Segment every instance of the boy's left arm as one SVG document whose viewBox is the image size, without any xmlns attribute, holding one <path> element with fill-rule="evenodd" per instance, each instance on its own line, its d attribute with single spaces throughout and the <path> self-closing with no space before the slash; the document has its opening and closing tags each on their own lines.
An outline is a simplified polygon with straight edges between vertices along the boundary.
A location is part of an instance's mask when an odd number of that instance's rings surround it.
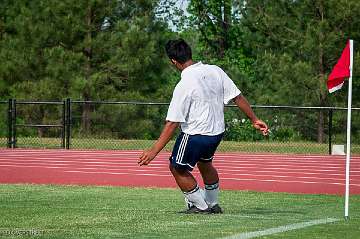
<svg viewBox="0 0 360 239">
<path fill-rule="evenodd" d="M 180 123 L 176 122 L 167 121 L 158 139 L 153 146 L 153 147 L 148 150 L 144 151 L 140 157 L 138 163 L 140 166 L 144 165 L 148 165 L 156 156 L 166 145 L 169 142 L 177 128 L 178 128 L 179 124 Z"/>
</svg>

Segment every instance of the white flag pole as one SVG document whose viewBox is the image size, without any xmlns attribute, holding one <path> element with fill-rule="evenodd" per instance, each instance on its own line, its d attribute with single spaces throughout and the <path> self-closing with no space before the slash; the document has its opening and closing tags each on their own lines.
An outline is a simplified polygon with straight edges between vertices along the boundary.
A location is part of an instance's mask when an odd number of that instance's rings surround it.
<svg viewBox="0 0 360 239">
<path fill-rule="evenodd" d="M 351 117 L 352 97 L 352 79 L 353 59 L 353 40 L 349 40 L 350 50 L 350 73 L 349 82 L 348 97 L 347 118 L 347 140 L 346 161 L 346 179 L 345 200 L 345 218 L 348 219 L 349 217 L 349 196 L 350 176 L 350 161 L 351 141 Z"/>
</svg>

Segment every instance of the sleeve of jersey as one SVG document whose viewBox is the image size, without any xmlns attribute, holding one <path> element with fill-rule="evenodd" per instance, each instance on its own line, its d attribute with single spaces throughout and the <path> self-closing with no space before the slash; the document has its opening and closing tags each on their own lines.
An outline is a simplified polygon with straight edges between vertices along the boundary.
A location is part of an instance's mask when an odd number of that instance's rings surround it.
<svg viewBox="0 0 360 239">
<path fill-rule="evenodd" d="M 222 71 L 223 84 L 224 90 L 224 104 L 227 104 L 233 99 L 237 96 L 241 94 L 241 92 L 237 87 L 235 84 L 229 77 L 226 73 Z"/>
<path fill-rule="evenodd" d="M 172 99 L 169 106 L 166 119 L 167 121 L 183 123 L 186 122 L 186 118 L 187 118 L 190 106 L 190 97 L 188 96 L 188 92 L 186 92 L 179 84 L 175 89 L 173 93 Z"/>
</svg>

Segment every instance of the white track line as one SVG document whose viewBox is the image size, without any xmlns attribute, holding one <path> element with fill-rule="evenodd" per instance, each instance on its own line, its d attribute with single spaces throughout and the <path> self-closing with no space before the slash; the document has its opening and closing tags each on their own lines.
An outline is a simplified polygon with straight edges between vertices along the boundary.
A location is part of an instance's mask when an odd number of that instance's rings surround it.
<svg viewBox="0 0 360 239">
<path fill-rule="evenodd" d="M 224 160 L 215 160 L 213 164 L 219 165 L 230 166 L 234 164 L 261 165 L 265 164 L 270 165 L 281 165 L 279 166 L 285 165 L 300 166 L 304 167 L 306 166 L 310 167 L 319 166 L 323 167 L 328 166 L 336 166 L 343 165 L 343 162 L 334 162 L 320 161 L 322 162 L 314 161 L 299 161 L 293 162 L 295 161 L 282 160 L 278 161 L 272 160 L 265 161 L 244 160 L 240 161 L 230 160 L 222 161 Z M 0 161 L 56 161 L 83 162 L 92 161 L 115 162 L 129 163 L 136 162 L 137 158 L 130 159 L 126 158 L 118 158 L 114 159 L 108 158 L 76 158 L 76 156 L 72 156 L 75 158 L 65 157 L 34 157 L 30 158 L 28 157 L 0 158 Z M 166 163 L 168 162 L 168 159 L 160 158 L 155 161 Z M 360 166 L 360 162 L 359 163 Z"/>
<path fill-rule="evenodd" d="M 288 168 L 292 166 L 299 168 L 319 169 L 323 168 L 330 169 L 343 169 L 344 165 L 339 164 L 338 163 L 336 167 L 335 164 L 311 165 L 296 165 L 290 164 L 286 162 L 282 162 L 281 164 L 268 163 L 256 164 L 249 162 L 244 163 L 239 166 L 231 165 L 226 165 L 216 162 L 215 161 L 214 165 L 219 168 L 228 168 L 233 169 L 246 167 L 247 168 L 251 167 L 260 168 L 264 168 L 264 164 L 267 167 L 271 166 L 280 168 Z M 50 163 L 74 163 L 72 164 L 79 163 L 100 163 L 126 165 L 126 164 L 131 165 L 136 165 L 137 160 L 130 160 L 132 161 L 124 160 L 100 160 L 96 159 L 76 160 L 59 160 L 52 158 L 48 158 L 48 160 L 32 159 L 0 159 L 0 162 L 6 162 L 13 163 L 17 162 L 32 163 L 38 162 L 43 163 L 49 162 Z M 164 161 L 158 160 L 152 164 L 168 166 L 168 161 Z M 228 163 L 234 163 L 233 161 Z"/>
<path fill-rule="evenodd" d="M 168 174 L 169 175 L 153 174 L 149 173 L 139 174 L 128 173 L 122 172 L 111 172 L 113 173 L 107 172 L 90 172 L 84 171 L 72 170 L 68 170 L 70 171 L 65 171 L 63 172 L 70 173 L 75 173 L 92 174 L 102 174 L 119 175 L 126 175 L 143 176 L 151 176 L 168 177 L 172 177 L 172 175 Z"/>
<path fill-rule="evenodd" d="M 97 150 L 45 150 L 41 149 L 29 150 L 25 150 L 19 149 L 13 150 L 3 149 L 5 150 L 0 150 L 0 154 L 5 155 L 12 155 L 16 154 L 21 155 L 22 152 L 24 156 L 30 154 L 39 155 L 58 155 L 65 156 L 69 155 L 71 158 L 74 155 L 80 156 L 81 155 L 85 156 L 94 155 L 100 156 L 104 155 L 111 156 L 133 156 L 138 157 L 142 150 L 101 150 L 103 151 Z M 276 158 L 295 159 L 321 159 L 344 160 L 344 156 L 318 155 L 294 154 L 265 154 L 257 153 L 253 154 L 237 153 L 222 153 L 220 152 L 215 155 L 216 158 L 220 157 L 225 158 L 241 158 L 252 159 L 261 158 L 272 159 Z M 169 158 L 170 152 L 164 152 L 160 154 L 165 156 Z M 360 159 L 359 155 L 353 155 L 352 158 L 356 159 Z"/>
<path fill-rule="evenodd" d="M 240 159 L 232 158 L 226 159 L 220 158 L 216 158 L 213 163 L 224 164 L 228 164 L 235 163 L 239 164 L 246 163 L 261 164 L 265 163 L 270 164 L 282 164 L 287 163 L 285 164 L 300 165 L 309 165 L 318 164 L 319 166 L 326 165 L 342 165 L 346 160 L 336 160 L 338 161 L 330 160 L 308 160 L 304 158 L 300 158 L 296 160 L 282 159 Z M 47 160 L 52 160 L 56 159 L 65 160 L 80 161 L 87 160 L 122 161 L 134 161 L 138 159 L 138 157 L 133 157 L 133 158 L 121 156 L 113 157 L 102 157 L 98 156 L 84 157 L 80 157 L 77 155 L 67 156 L 59 155 L 49 155 L 41 156 L 35 155 L 17 156 L 13 155 L 9 157 L 4 157 L 4 155 L 0 155 L 0 160 L 35 160 L 33 159 L 42 160 L 40 159 Z M 168 157 L 164 157 L 158 156 L 156 160 L 163 161 L 168 161 Z M 360 165 L 360 160 L 358 161 L 352 159 L 352 163 L 356 165 Z"/>
<path fill-rule="evenodd" d="M 129 166 L 114 167 L 110 165 L 78 165 L 77 167 L 73 167 L 73 165 L 65 164 L 54 164 L 32 165 L 6 164 L 1 164 L 0 167 L 17 168 L 29 168 L 52 169 L 59 169 L 94 170 L 119 171 L 122 172 L 147 172 L 156 171 L 156 173 L 163 173 L 168 174 L 169 172 L 166 168 L 160 167 L 152 166 L 146 169 L 139 169 L 139 165 L 135 167 Z M 333 175 L 325 174 L 319 174 L 318 173 L 319 177 L 314 176 L 314 174 L 310 174 L 311 176 L 306 176 L 306 173 L 302 172 L 300 176 L 292 176 L 287 173 L 289 172 L 280 172 L 270 171 L 271 175 L 256 173 L 255 172 L 251 174 L 247 173 L 237 173 L 229 172 L 220 169 L 218 173 L 224 177 L 229 176 L 238 178 L 239 177 L 243 178 L 249 177 L 253 177 L 255 181 L 260 177 L 266 177 L 270 179 L 278 178 L 283 179 L 291 179 L 296 180 L 300 179 L 309 180 L 314 180 L 318 181 L 323 184 L 324 180 L 335 182 L 343 181 L 343 177 L 329 177 Z M 352 174 L 351 176 L 351 180 L 354 184 L 360 182 L 360 178 L 356 175 Z M 343 176 L 341 173 L 336 176 Z M 198 173 L 196 170 L 194 173 Z M 94 166 L 99 166 L 95 168 Z"/>
<path fill-rule="evenodd" d="M 79 167 L 68 167 L 72 165 L 60 164 L 53 165 L 0 165 L 4 167 L 25 168 L 45 168 L 43 169 L 50 168 L 66 169 L 87 170 L 104 170 L 108 171 L 133 172 L 149 172 L 150 168 L 148 169 L 139 169 L 139 167 L 126 169 L 117 167 L 95 167 L 97 168 L 91 167 L 86 167 L 86 165 Z M 266 177 L 270 179 L 275 178 L 279 178 L 284 179 L 288 178 L 293 179 L 326 180 L 337 182 L 344 180 L 341 178 L 337 178 L 315 177 L 298 176 L 278 175 L 267 175 L 251 174 L 247 173 L 237 174 L 220 172 L 219 175 L 229 175 L 233 177 L 239 176 L 244 177 L 255 177 L 255 180 L 259 177 Z M 162 173 L 169 174 L 168 170 L 161 171 L 157 169 L 165 169 L 161 167 L 152 167 L 151 170 L 156 169 L 156 173 Z M 351 180 L 354 182 L 354 179 Z M 89 165 L 92 166 L 94 165 Z M 324 181 L 319 181 L 322 182 Z"/>
<path fill-rule="evenodd" d="M 124 170 L 120 168 L 115 168 L 111 169 L 107 168 L 101 168 L 83 167 L 69 167 L 60 165 L 56 165 L 52 166 L 51 165 L 47 166 L 27 165 L 23 166 L 15 165 L 0 165 L 1 166 L 9 167 L 14 168 L 31 168 L 50 169 L 67 169 L 86 170 L 100 170 L 98 169 L 112 171 L 117 171 L 124 172 L 122 171 L 133 172 L 138 172 L 138 171 L 142 172 L 144 171 L 148 172 L 151 170 L 145 169 L 126 169 Z M 156 172 L 169 174 L 170 176 L 170 172 L 168 170 L 166 171 L 160 171 L 156 170 Z"/>
<path fill-rule="evenodd" d="M 291 181 L 280 180 L 262 179 L 258 179 L 234 178 L 230 178 L 222 177 L 221 180 L 229 180 L 242 181 L 263 182 L 268 182 L 289 183 L 295 183 L 310 184 L 331 185 L 346 185 L 343 183 L 332 183 L 328 182 L 298 181 L 291 180 Z M 121 172 L 112 172 L 96 171 L 92 171 L 72 170 L 67 170 L 63 172 L 71 173 L 92 174 L 105 174 L 114 175 L 112 174 L 119 175 L 123 175 L 144 176 L 171 176 L 170 174 L 168 175 L 162 175 L 154 173 L 148 174 L 129 173 Z M 349 184 L 352 186 L 360 187 L 360 184 Z"/>
<path fill-rule="evenodd" d="M 0 151 L 0 155 L 62 155 L 66 156 L 71 155 L 80 155 L 85 156 L 92 155 L 96 155 L 103 156 L 101 155 L 114 156 L 139 156 L 142 152 L 127 153 L 129 152 L 119 151 L 114 150 L 112 151 L 95 151 L 91 152 L 81 151 L 71 151 L 66 150 L 62 151 L 46 151 L 41 150 L 33 152 L 26 152 L 14 150 L 4 151 Z M 260 158 L 292 158 L 294 159 L 299 158 L 318 159 L 322 159 L 324 158 L 340 160 L 345 158 L 345 156 L 341 156 L 325 155 L 326 154 L 318 155 L 296 154 L 252 154 L 234 153 L 230 153 L 222 154 L 216 153 L 215 156 L 217 158 L 249 158 L 253 159 Z M 161 152 L 160 155 L 165 156 L 169 156 L 172 154 L 169 152 Z M 360 158 L 360 155 L 353 155 L 354 158 Z"/>
<path fill-rule="evenodd" d="M 239 161 L 233 160 L 214 160 L 214 164 L 224 166 L 231 166 L 235 164 L 240 165 L 252 165 L 256 166 L 260 165 L 285 166 L 289 165 L 297 167 L 333 167 L 340 166 L 344 165 L 344 161 L 330 161 L 332 162 L 326 160 L 322 161 L 311 161 L 305 160 L 293 161 L 285 159 L 281 160 L 264 160 L 260 161 L 256 160 L 243 160 Z M 34 160 L 55 161 L 68 161 L 77 162 L 98 161 L 130 163 L 136 162 L 139 158 L 112 158 L 106 157 L 102 158 L 98 157 L 90 157 L 80 158 L 75 155 L 71 157 L 59 157 L 55 156 L 41 157 L 32 157 L 28 155 L 27 157 L 16 157 L 8 158 L 0 157 L 0 161 L 30 161 Z M 159 156 L 155 162 L 162 163 L 168 163 L 168 158 L 160 158 Z M 356 167 L 360 167 L 360 161 L 357 162 L 353 160 L 352 165 Z"/>
<path fill-rule="evenodd" d="M 52 169 L 56 168 L 61 169 L 66 169 L 89 170 L 103 170 L 110 171 L 143 172 L 148 172 L 152 170 L 156 170 L 156 173 L 168 173 L 170 172 L 163 167 L 156 167 L 152 166 L 151 168 L 145 169 L 140 169 L 139 166 L 133 167 L 123 167 L 125 166 L 117 167 L 113 167 L 110 165 L 78 165 L 77 167 L 73 167 L 73 165 L 69 164 L 42 164 L 36 163 L 38 164 L 26 164 L 28 165 L 20 164 L 0 164 L 0 167 L 25 168 L 44 168 L 44 169 L 48 168 Z M 225 175 L 229 175 L 232 177 L 255 177 L 255 180 L 259 177 L 266 177 L 270 179 L 276 178 L 285 179 L 295 179 L 316 180 L 325 180 L 337 182 L 339 181 L 343 181 L 343 177 L 339 178 L 327 177 L 330 175 L 322 175 L 326 177 L 302 176 L 295 176 L 285 175 L 279 175 L 279 173 L 275 172 L 271 175 L 266 175 L 255 173 L 249 174 L 251 173 L 236 173 L 221 171 L 218 173 L 223 176 Z M 357 181 L 352 174 L 352 182 Z M 100 166 L 98 167 L 92 167 L 94 166 Z M 320 181 L 318 182 L 324 182 Z"/>
<path fill-rule="evenodd" d="M 72 154 L 107 154 L 120 155 L 118 154 L 136 155 L 143 152 L 143 150 L 80 150 L 82 149 L 76 150 L 67 150 L 59 149 L 61 150 L 37 149 L 0 149 L 0 153 L 7 153 L 11 154 L 16 153 L 23 153 L 46 154 L 63 154 L 67 153 Z M 253 154 L 248 153 L 226 152 L 227 153 L 222 152 L 218 152 L 214 155 L 218 156 L 231 157 L 240 155 L 244 157 L 260 157 L 264 156 L 271 157 L 296 157 L 298 156 L 303 157 L 303 156 L 315 158 L 321 158 L 325 155 L 317 154 L 287 154 L 265 153 L 251 153 Z M 329 155 L 330 157 L 335 158 L 339 158 L 344 156 L 339 156 Z M 162 154 L 171 154 L 171 152 L 164 151 Z"/>
<path fill-rule="evenodd" d="M 74 165 L 74 163 L 63 163 L 64 161 L 58 161 L 56 162 L 24 162 L 26 163 L 14 162 L 7 163 L 1 162 L 0 166 L 7 167 L 23 167 L 32 166 L 36 167 L 57 166 L 71 166 L 72 168 L 87 167 L 85 166 L 94 167 L 98 167 L 94 169 L 107 169 L 111 170 L 115 169 L 120 170 L 126 169 L 130 170 L 139 168 L 139 166 L 134 163 L 130 165 L 126 165 L 119 163 L 104 163 L 98 162 L 78 163 Z M 301 172 L 290 172 L 287 169 L 286 172 L 278 170 L 274 170 L 268 171 L 260 170 L 250 171 L 253 173 L 244 173 L 244 171 L 249 172 L 249 170 L 229 169 L 222 167 L 218 167 L 219 172 L 222 174 L 230 174 L 236 176 L 250 176 L 248 175 L 261 176 L 279 177 L 288 178 L 302 178 L 325 179 L 334 180 L 337 178 L 309 177 L 304 175 L 310 175 L 333 176 L 343 176 L 343 174 L 336 174 L 324 173 L 304 172 L 306 171 L 301 170 Z M 147 170 L 162 169 L 167 169 L 167 165 L 156 164 L 152 164 Z M 355 174 L 360 171 L 351 170 L 353 180 L 360 175 Z M 304 176 L 291 176 L 291 174 L 300 174 Z M 262 174 L 266 172 L 273 175 Z M 320 172 L 325 172 L 325 170 L 321 170 Z M 338 170 L 334 170 L 332 171 L 338 172 Z"/>
<path fill-rule="evenodd" d="M 232 170 L 246 168 L 256 168 L 256 169 L 260 168 L 265 169 L 263 168 L 272 169 L 270 168 L 277 169 L 283 169 L 294 168 L 298 170 L 308 169 L 323 170 L 323 169 L 328 170 L 332 169 L 337 171 L 344 169 L 344 165 L 332 166 L 328 165 L 328 166 L 324 165 L 320 166 L 314 165 L 308 166 L 310 165 L 296 165 L 288 164 L 284 162 L 284 163 L 280 165 L 272 164 L 260 164 L 246 163 L 239 166 L 235 165 L 225 165 L 214 163 L 217 168 L 220 168 Z M 37 163 L 41 164 L 48 163 L 59 163 L 82 164 L 86 164 L 84 163 L 95 164 L 130 165 L 137 165 L 137 161 L 133 160 L 134 161 L 124 161 L 126 162 L 120 160 L 116 161 L 89 160 L 78 161 L 68 160 L 46 160 L 48 161 L 33 159 L 25 160 L 27 159 L 19 160 L 4 160 L 0 159 L 0 163 L 22 163 L 26 164 L 29 163 Z M 161 164 L 167 168 L 168 162 L 158 162 L 154 161 L 151 165 L 156 165 L 160 166 Z"/>
<path fill-rule="evenodd" d="M 255 179 L 237 178 L 230 178 L 222 177 L 221 180 L 228 180 L 241 181 L 245 181 L 262 182 L 270 182 L 287 183 L 294 183 L 311 184 L 315 184 L 326 185 L 324 184 L 331 185 L 340 185 L 344 186 L 346 184 L 342 183 L 332 183 L 324 182 L 302 181 L 288 180 L 290 181 L 280 180 L 262 179 Z M 360 187 L 360 184 L 349 184 L 352 186 Z"/>
<path fill-rule="evenodd" d="M 221 175 L 230 175 L 233 177 L 239 176 L 244 177 L 261 177 L 276 178 L 280 178 L 284 179 L 288 178 L 293 179 L 304 179 L 321 180 L 338 181 L 342 181 L 345 179 L 341 178 L 333 178 L 319 177 L 315 177 L 297 176 L 277 175 L 270 175 L 272 176 L 267 175 L 249 174 L 244 173 L 242 174 L 224 173 L 218 173 Z M 353 182 L 353 179 L 352 180 Z M 360 181 L 359 182 L 360 184 Z"/>
<path fill-rule="evenodd" d="M 325 219 L 321 219 L 298 223 L 286 225 L 278 227 L 271 228 L 263 230 L 242 233 L 227 237 L 223 238 L 224 239 L 249 239 L 258 237 L 271 235 L 285 232 L 300 229 L 317 225 L 326 224 L 335 222 L 340 221 L 339 219 L 331 218 L 327 218 Z"/>
<path fill-rule="evenodd" d="M 4 166 L 17 165 L 21 166 L 34 165 L 41 167 L 42 166 L 57 166 L 64 165 L 76 167 L 81 166 L 92 166 L 116 168 L 136 168 L 140 167 L 135 163 L 137 162 L 127 163 L 99 162 L 83 162 L 61 161 L 48 161 L 48 162 L 32 160 L 33 161 L 11 162 L 3 162 L 5 161 L 0 162 L 0 166 Z M 286 172 L 284 170 L 284 168 L 274 168 L 263 166 L 260 171 L 258 167 L 253 167 L 247 166 L 237 167 L 239 166 L 228 167 L 220 166 L 216 165 L 217 169 L 222 172 L 233 173 L 242 172 L 246 171 L 247 172 L 251 169 L 256 169 L 250 171 L 256 173 L 287 173 L 285 174 L 294 173 L 292 174 L 298 173 L 305 174 L 303 173 L 314 174 L 322 174 L 318 172 L 326 172 L 326 175 L 330 175 L 334 176 L 338 175 L 340 176 L 343 174 L 331 174 L 327 172 L 338 172 L 344 169 L 343 167 L 333 169 L 329 170 L 325 169 L 313 169 L 306 171 L 303 169 L 285 168 Z M 168 164 L 153 163 L 149 167 L 149 169 L 156 168 L 167 168 Z M 360 171 L 355 170 L 351 170 L 352 176 L 359 176 L 356 174 L 360 172 Z"/>
<path fill-rule="evenodd" d="M 322 169 L 318 170 L 310 169 L 312 170 L 307 169 L 307 171 L 306 171 L 302 169 L 294 169 L 290 168 L 290 169 L 285 168 L 285 170 L 280 168 L 272 168 L 262 167 L 259 171 L 259 168 L 255 168 L 255 170 L 251 170 L 251 172 L 262 173 L 276 173 L 297 174 L 299 173 L 304 174 L 325 174 L 321 172 L 326 172 L 326 175 L 334 175 L 332 176 L 340 175 L 344 175 L 343 173 L 333 174 L 327 172 L 340 172 L 345 170 L 345 168 L 340 168 L 340 170 L 330 170 Z M 248 167 L 236 167 L 236 169 L 230 169 L 222 167 L 218 167 L 216 166 L 217 169 L 229 172 L 240 172 L 247 171 L 252 168 Z M 360 171 L 353 169 L 351 169 L 352 176 L 355 173 L 360 173 Z"/>
<path fill-rule="evenodd" d="M 236 156 L 234 157 L 230 157 L 226 159 L 217 157 L 214 162 L 227 164 L 228 163 L 246 163 L 250 162 L 255 163 L 277 163 L 281 164 L 285 162 L 293 164 L 311 164 L 315 163 L 320 165 L 323 164 L 340 164 L 344 162 L 344 159 L 340 160 L 330 160 L 325 157 L 319 160 L 310 160 L 305 157 L 295 159 L 287 158 L 258 158 L 254 159 L 248 158 L 244 158 L 240 156 Z M 138 159 L 138 157 L 131 157 L 123 155 L 119 155 L 112 157 L 109 155 L 85 155 L 81 156 L 76 154 L 70 155 L 53 155 L 49 154 L 45 155 L 18 155 L 14 154 L 9 156 L 7 156 L 0 154 L 0 158 L 5 159 L 14 159 L 12 160 L 21 159 L 44 159 L 48 160 L 59 159 L 65 159 L 77 161 L 86 160 L 90 159 L 93 160 L 113 160 L 130 161 Z M 169 156 L 159 155 L 156 159 L 161 160 L 168 161 Z M 352 158 L 353 164 L 360 164 L 360 158 Z"/>
<path fill-rule="evenodd" d="M 297 165 L 293 168 L 294 165 L 284 162 L 280 165 L 276 165 L 273 163 L 263 163 L 260 168 L 258 164 L 254 164 L 248 162 L 240 166 L 233 165 L 229 166 L 217 163 L 214 163 L 216 167 L 225 171 L 242 172 L 244 168 L 244 170 L 248 170 L 255 169 L 256 171 L 260 171 L 256 169 L 269 170 L 267 171 L 281 170 L 285 169 L 288 171 L 299 171 L 304 172 L 306 168 L 308 171 L 317 172 L 338 172 L 344 170 L 344 165 L 334 166 L 324 165 L 320 166 L 314 165 L 309 166 L 307 165 Z M 0 159 L 0 163 L 7 164 L 38 164 L 43 165 L 61 163 L 68 163 L 72 165 L 76 164 L 85 165 L 83 164 L 104 165 L 118 165 L 124 167 L 130 167 L 128 166 L 138 167 L 135 160 L 130 161 L 118 160 L 100 160 L 96 159 L 76 160 L 59 160 L 48 158 L 50 160 L 28 159 Z M 151 164 L 153 166 L 162 166 L 167 167 L 168 163 L 167 161 L 157 161 Z M 356 170 L 358 167 L 353 167 L 351 171 L 353 173 L 359 173 L 360 171 Z"/>
<path fill-rule="evenodd" d="M 143 151 L 129 151 L 131 152 L 111 150 L 107 151 L 81 151 L 63 150 L 53 151 L 41 150 L 33 151 L 11 150 L 0 150 L 0 154 L 5 155 L 27 155 L 31 154 L 36 155 L 61 155 L 65 156 L 70 155 L 81 155 L 85 156 L 92 155 L 96 155 L 100 156 L 104 155 L 111 156 L 138 156 Z M 233 153 L 216 153 L 214 157 L 231 158 L 257 158 L 267 158 L 271 159 L 278 158 L 290 158 L 295 159 L 299 158 L 316 159 L 321 159 L 325 158 L 330 159 L 342 160 L 346 157 L 342 156 L 322 155 L 291 154 L 255 154 Z M 159 155 L 163 155 L 167 157 L 170 155 L 170 152 L 164 152 Z M 353 155 L 353 158 L 360 158 L 358 155 Z"/>
</svg>

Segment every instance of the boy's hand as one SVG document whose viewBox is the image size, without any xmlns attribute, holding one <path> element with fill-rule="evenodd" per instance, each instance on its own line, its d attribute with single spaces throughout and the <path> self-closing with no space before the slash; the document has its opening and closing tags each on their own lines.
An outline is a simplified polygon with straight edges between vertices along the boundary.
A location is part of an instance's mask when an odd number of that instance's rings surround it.
<svg viewBox="0 0 360 239">
<path fill-rule="evenodd" d="M 268 127 L 266 123 L 260 120 L 255 120 L 253 123 L 253 127 L 256 128 L 256 129 L 261 131 L 264 136 L 267 136 L 269 132 L 269 131 Z"/>
<path fill-rule="evenodd" d="M 151 150 L 147 150 L 143 152 L 138 161 L 138 163 L 140 166 L 145 165 L 147 165 L 156 157 L 157 153 L 150 149 Z"/>
</svg>

